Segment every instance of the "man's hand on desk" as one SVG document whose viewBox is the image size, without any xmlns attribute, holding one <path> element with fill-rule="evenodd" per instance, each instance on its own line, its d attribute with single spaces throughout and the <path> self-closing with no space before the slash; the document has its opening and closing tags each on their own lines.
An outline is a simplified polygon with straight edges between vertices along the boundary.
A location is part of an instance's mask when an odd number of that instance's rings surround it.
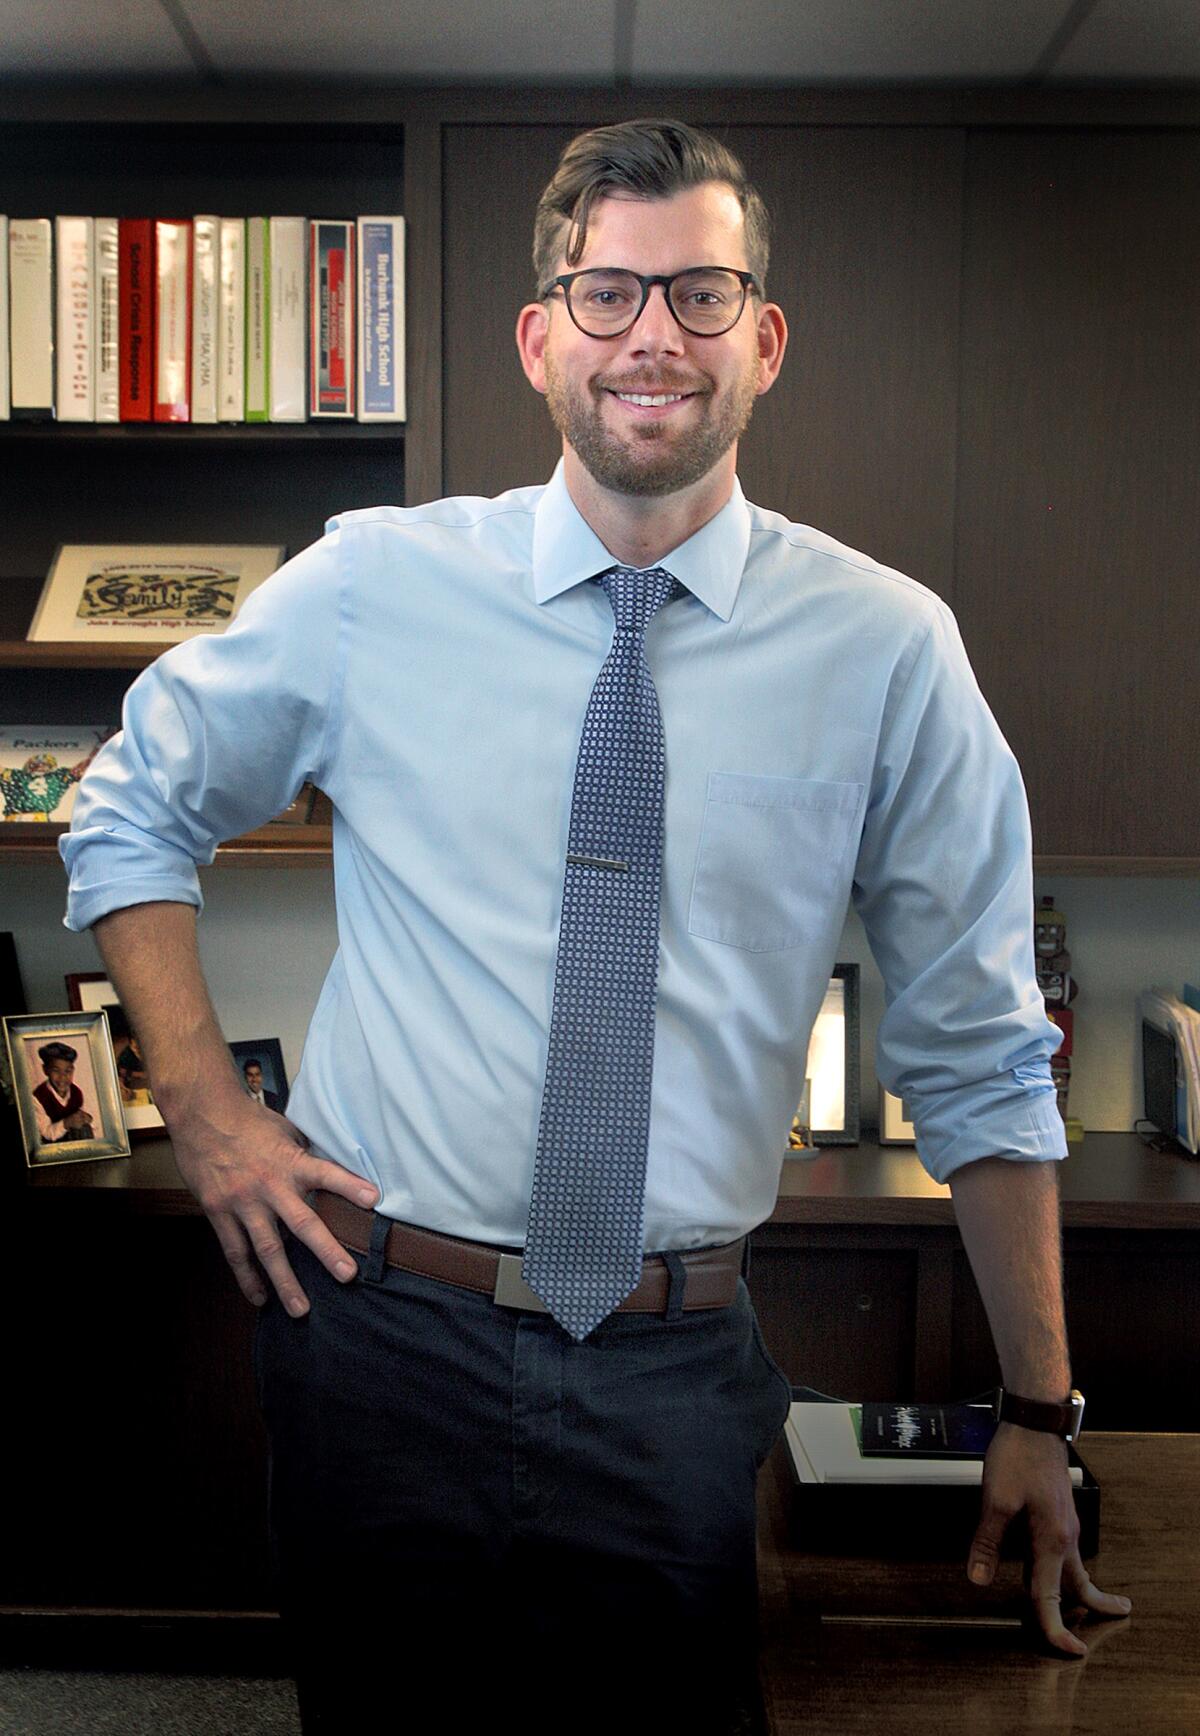
<svg viewBox="0 0 1200 1736">
<path fill-rule="evenodd" d="M 1090 1580 L 1078 1551 L 1079 1524 L 1068 1473 L 1068 1452 L 1065 1440 L 1001 1421 L 984 1459 L 981 1518 L 968 1557 L 969 1577 L 977 1584 L 990 1584 L 998 1562 L 1001 1540 L 1009 1523 L 1026 1509 L 1032 1550 L 1025 1567 L 1025 1588 L 1032 1601 L 1033 1613 L 1049 1645 L 1070 1655 L 1085 1656 L 1088 1648 L 1062 1624 L 1062 1600 L 1070 1593 L 1069 1607 L 1080 1607 L 1105 1617 L 1120 1618 L 1130 1614 L 1130 1600 L 1100 1591 Z"/>
<path fill-rule="evenodd" d="M 258 1307 L 267 1301 L 260 1265 L 272 1282 L 289 1313 L 297 1317 L 307 1312 L 310 1305 L 287 1259 L 278 1224 L 282 1222 L 344 1283 L 358 1268 L 302 1196 L 314 1188 L 334 1192 L 364 1207 L 378 1203 L 378 1189 L 334 1162 L 308 1153 L 306 1137 L 284 1116 L 245 1099 L 244 1107 L 236 1096 L 202 1114 L 167 1120 L 179 1172 L 210 1220 L 243 1294 Z"/>
</svg>

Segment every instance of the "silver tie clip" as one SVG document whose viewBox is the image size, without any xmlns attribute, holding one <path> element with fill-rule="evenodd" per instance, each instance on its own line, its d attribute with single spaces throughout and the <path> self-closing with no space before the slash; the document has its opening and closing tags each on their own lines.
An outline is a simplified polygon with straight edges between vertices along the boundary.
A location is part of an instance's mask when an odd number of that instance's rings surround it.
<svg viewBox="0 0 1200 1736">
<path fill-rule="evenodd" d="M 583 865 L 622 871 L 627 871 L 629 867 L 628 862 L 623 860 L 602 858 L 588 855 L 573 853 L 568 853 L 566 859 L 568 864 Z"/>
</svg>

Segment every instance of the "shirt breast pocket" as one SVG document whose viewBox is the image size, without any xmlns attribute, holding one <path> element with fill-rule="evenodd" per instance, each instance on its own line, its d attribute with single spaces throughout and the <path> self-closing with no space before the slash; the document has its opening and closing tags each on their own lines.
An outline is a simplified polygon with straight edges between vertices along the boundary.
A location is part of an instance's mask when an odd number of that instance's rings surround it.
<svg viewBox="0 0 1200 1736">
<path fill-rule="evenodd" d="M 783 950 L 812 938 L 827 917 L 853 836 L 864 790 L 863 784 L 712 771 L 709 778 L 687 926 L 694 936 L 753 951 Z"/>
</svg>

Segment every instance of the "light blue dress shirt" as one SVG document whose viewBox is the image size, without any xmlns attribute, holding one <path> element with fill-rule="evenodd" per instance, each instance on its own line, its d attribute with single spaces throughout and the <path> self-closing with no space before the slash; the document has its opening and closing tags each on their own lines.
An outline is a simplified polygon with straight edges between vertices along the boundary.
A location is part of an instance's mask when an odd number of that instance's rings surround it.
<svg viewBox="0 0 1200 1736">
<path fill-rule="evenodd" d="M 318 1150 L 379 1185 L 386 1216 L 510 1247 L 524 1242 L 544 1075 L 573 776 L 585 708 L 615 631 L 608 599 L 588 578 L 615 562 L 572 504 L 560 464 L 548 485 L 415 507 L 347 511 L 251 596 L 228 631 L 171 648 L 129 688 L 121 733 L 102 748 L 82 782 L 62 851 L 71 875 L 67 927 L 82 931 L 111 909 L 154 899 L 202 904 L 195 864 L 288 805 L 307 778 L 330 795 L 339 946 L 313 1016 L 288 1112 Z M 887 1007 L 877 1038 L 878 1077 L 910 1106 L 921 1162 L 937 1181 L 977 1158 L 1060 1159 L 1067 1149 L 1047 1061 L 1063 1037 L 1047 1016 L 1035 977 L 1030 824 L 1020 770 L 976 684 L 951 610 L 929 589 L 814 530 L 748 504 L 737 484 L 725 509 L 662 562 L 688 589 L 650 622 L 645 645 L 663 716 L 666 762 L 664 874 L 644 1244 L 650 1250 L 732 1240 L 770 1216 L 809 1044 L 852 897 L 884 979 Z"/>
</svg>

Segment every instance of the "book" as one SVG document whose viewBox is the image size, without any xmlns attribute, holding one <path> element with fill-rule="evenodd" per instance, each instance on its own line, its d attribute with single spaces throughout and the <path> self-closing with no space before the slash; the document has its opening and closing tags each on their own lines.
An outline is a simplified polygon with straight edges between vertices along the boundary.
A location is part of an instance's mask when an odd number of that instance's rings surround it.
<svg viewBox="0 0 1200 1736">
<path fill-rule="evenodd" d="M 121 421 L 150 421 L 153 417 L 154 357 L 154 225 L 149 218 L 121 218 L 118 222 L 118 292 L 119 314 L 118 353 L 119 381 L 119 412 Z"/>
<path fill-rule="evenodd" d="M 306 421 L 306 219 L 301 217 L 275 216 L 270 218 L 270 421 L 275 422 Z"/>
<path fill-rule="evenodd" d="M 358 420 L 366 422 L 405 420 L 405 321 L 404 314 L 405 224 L 402 216 L 370 216 L 357 219 Z"/>
<path fill-rule="evenodd" d="M 8 215 L 0 215 L 0 420 L 10 420 L 9 345 L 8 272 Z"/>
<path fill-rule="evenodd" d="M 65 823 L 70 819 L 80 778 L 102 743 L 115 732 L 112 725 L 43 726 L 39 725 L 0 725 L 0 822 Z"/>
<path fill-rule="evenodd" d="M 217 354 L 220 218 L 212 215 L 199 215 L 193 218 L 192 276 L 191 385 L 191 420 L 195 423 L 214 424 L 217 420 Z"/>
<path fill-rule="evenodd" d="M 245 371 L 244 348 L 245 318 L 245 220 L 240 218 L 220 218 L 220 229 L 218 359 L 218 415 L 222 422 L 241 422 L 245 412 Z"/>
<path fill-rule="evenodd" d="M 884 1403 L 865 1401 L 860 1408 L 859 1447 L 864 1456 L 909 1460 L 983 1459 L 997 1426 L 994 1400 L 986 1402 L 948 1403 Z"/>
<path fill-rule="evenodd" d="M 58 421 L 95 421 L 94 363 L 96 310 L 93 219 L 89 216 L 60 216 L 55 216 L 56 368 L 55 410 Z"/>
<path fill-rule="evenodd" d="M 95 418 L 100 423 L 114 423 L 120 420 L 119 342 L 119 225 L 116 217 L 95 217 L 94 250 L 96 283 Z"/>
<path fill-rule="evenodd" d="M 310 222 L 310 370 L 309 414 L 315 418 L 354 418 L 356 405 L 355 314 L 356 293 L 355 256 L 356 227 L 354 221 L 321 219 Z"/>
<path fill-rule="evenodd" d="M 245 400 L 244 419 L 250 423 L 266 422 L 269 417 L 269 343 L 270 243 L 269 222 L 266 217 L 246 218 L 245 286 Z"/>
<path fill-rule="evenodd" d="M 153 419 L 157 422 L 186 422 L 190 420 L 191 389 L 191 263 L 192 221 L 159 219 L 155 222 L 155 380 Z"/>
<path fill-rule="evenodd" d="M 10 219 L 8 227 L 10 370 L 10 412 L 13 419 L 53 419 L 54 409 L 53 237 L 50 219 Z"/>
</svg>

